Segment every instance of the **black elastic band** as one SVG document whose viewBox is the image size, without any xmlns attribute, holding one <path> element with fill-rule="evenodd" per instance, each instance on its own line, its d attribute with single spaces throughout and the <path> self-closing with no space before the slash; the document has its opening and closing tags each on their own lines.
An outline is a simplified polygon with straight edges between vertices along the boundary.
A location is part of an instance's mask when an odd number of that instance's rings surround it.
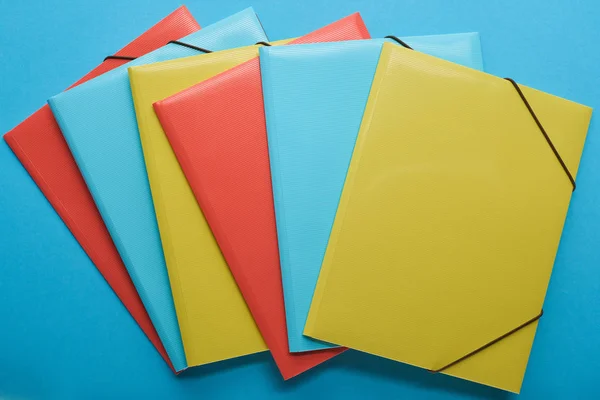
<svg viewBox="0 0 600 400">
<path fill-rule="evenodd" d="M 256 42 L 255 45 L 271 46 L 273 46 L 269 43 L 264 41 L 258 41 L 260 42 Z"/>
<path fill-rule="evenodd" d="M 574 179 L 568 168 L 545 130 L 518 85 L 513 79 L 509 78 L 503 78 L 511 83 L 518 93 L 523 102 L 542 133 L 547 142 L 569 179 L 573 187 L 574 192 L 576 188 L 576 184 Z"/>
<path fill-rule="evenodd" d="M 170 44 L 175 44 L 189 48 L 205 53 L 210 53 L 213 51 L 198 47 L 193 45 L 178 41 L 174 40 L 167 42 Z"/>
<path fill-rule="evenodd" d="M 403 41 L 397 37 L 392 35 L 385 36 L 385 38 L 387 38 L 391 39 L 395 41 L 399 44 L 408 49 L 413 50 L 414 50 L 413 48 Z"/>
<path fill-rule="evenodd" d="M 440 368 L 433 370 L 429 371 L 433 373 L 438 373 L 443 371 L 474 355 L 489 347 L 503 339 L 511 335 L 528 326 L 541 318 L 543 314 L 543 309 L 537 316 L 536 316 L 503 335 L 482 346 L 462 357 Z"/>
<path fill-rule="evenodd" d="M 127 60 L 129 61 L 137 59 L 135 58 L 137 57 L 124 56 L 114 55 L 110 55 L 106 57 L 105 57 L 103 61 L 109 60 L 110 59 L 123 60 Z"/>
<path fill-rule="evenodd" d="M 175 40 L 167 42 L 170 44 L 175 44 L 196 50 L 205 53 L 210 53 L 213 51 L 196 46 Z M 124 56 L 114 55 L 110 55 L 106 57 L 105 57 L 104 61 L 111 59 L 123 60 L 127 60 L 129 61 L 134 60 L 138 57 Z"/>
</svg>

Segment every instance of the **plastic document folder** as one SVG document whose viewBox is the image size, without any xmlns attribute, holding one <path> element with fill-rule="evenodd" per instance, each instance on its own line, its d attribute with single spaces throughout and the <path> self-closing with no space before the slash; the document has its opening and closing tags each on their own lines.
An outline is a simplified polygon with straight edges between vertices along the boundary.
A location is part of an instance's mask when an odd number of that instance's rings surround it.
<svg viewBox="0 0 600 400">
<path fill-rule="evenodd" d="M 260 52 L 260 59 L 270 160 L 289 345 L 291 351 L 308 351 L 323 348 L 326 344 L 303 336 L 303 331 L 352 153 L 384 39 L 262 48 Z M 474 68 L 482 69 L 481 47 L 477 33 L 401 38 L 412 48 Z"/>
<path fill-rule="evenodd" d="M 181 370 L 187 366 L 175 311 L 145 168 L 127 71 L 127 67 L 199 54 L 199 50 L 187 46 L 194 46 L 210 50 L 215 50 L 252 44 L 266 38 L 260 23 L 253 9 L 248 9 L 181 39 L 185 45 L 172 43 L 113 71 L 50 99 L 49 103 L 117 248 L 176 370 Z"/>
<path fill-rule="evenodd" d="M 154 105 L 161 123 L 204 214 L 267 345 L 284 378 L 288 379 L 338 354 L 343 349 L 328 349 L 318 352 L 299 354 L 290 354 L 288 346 L 270 176 L 259 63 L 255 58 Z M 368 37 L 368 33 L 359 14 L 354 14 L 290 43 L 359 39 Z"/>
<path fill-rule="evenodd" d="M 4 138 L 46 197 L 127 309 L 154 345 L 170 365 L 167 355 L 114 245 L 48 105 L 45 105 L 4 136 Z M 198 25 L 185 7 L 180 7 L 118 52 L 117 56 L 137 57 L 160 47 L 172 40 L 176 40 L 199 29 Z M 124 64 L 126 60 L 116 59 L 108 59 L 77 82 L 74 86 L 82 83 Z"/>
<path fill-rule="evenodd" d="M 141 141 L 156 214 L 181 334 L 188 364 L 196 365 L 231 358 L 267 349 L 253 319 L 182 171 L 153 109 L 153 103 L 227 70 L 257 56 L 259 45 L 239 48 L 130 68 L 129 75 Z"/>
<path fill-rule="evenodd" d="M 591 115 L 590 108 L 506 80 L 388 43 L 383 48 L 355 147 L 304 333 L 314 338 L 344 345 L 366 352 L 514 392 L 519 392 L 565 219 Z"/>
</svg>

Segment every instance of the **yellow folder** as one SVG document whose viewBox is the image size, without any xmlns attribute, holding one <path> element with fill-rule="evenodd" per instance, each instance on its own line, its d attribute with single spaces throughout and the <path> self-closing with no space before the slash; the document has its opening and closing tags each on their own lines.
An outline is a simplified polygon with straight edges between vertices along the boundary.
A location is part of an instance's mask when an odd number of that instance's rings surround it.
<svg viewBox="0 0 600 400">
<path fill-rule="evenodd" d="M 383 48 L 353 155 L 304 333 L 311 337 L 514 392 L 519 392 L 536 329 L 573 188 L 570 178 L 576 175 L 591 115 L 590 108 L 520 85 L 525 101 L 510 81 L 387 43 Z M 547 139 L 527 107 L 527 101 L 547 134 Z"/>
<path fill-rule="evenodd" d="M 129 76 L 144 156 L 176 310 L 186 357 L 189 365 L 200 365 L 268 350 L 262 338 L 191 190 L 158 120 L 154 112 L 152 104 L 257 56 L 259 45 L 240 48 L 129 68 Z"/>
</svg>

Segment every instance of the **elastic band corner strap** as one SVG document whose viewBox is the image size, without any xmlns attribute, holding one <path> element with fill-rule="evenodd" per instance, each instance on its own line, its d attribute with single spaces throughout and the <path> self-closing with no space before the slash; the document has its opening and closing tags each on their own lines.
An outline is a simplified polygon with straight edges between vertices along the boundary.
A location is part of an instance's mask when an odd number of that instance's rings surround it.
<svg viewBox="0 0 600 400">
<path fill-rule="evenodd" d="M 168 42 L 168 44 L 174 44 L 192 49 L 204 53 L 210 53 L 213 51 L 196 46 L 186 43 L 175 40 L 173 40 Z M 136 59 L 137 57 L 130 56 L 110 55 L 106 57 L 105 57 L 103 61 L 112 60 L 110 59 L 119 60 L 124 60 L 131 61 Z"/>
<path fill-rule="evenodd" d="M 567 176 L 572 185 L 574 191 L 576 188 L 576 184 L 572 174 L 571 173 L 538 118 L 517 83 L 512 78 L 503 78 L 511 83 L 519 95 L 522 101 L 528 110 L 545 139 Z M 433 373 L 438 373 L 443 371 L 480 352 L 507 337 L 519 331 L 540 319 L 543 315 L 543 310 L 541 310 L 539 314 L 513 329 L 497 338 L 489 342 L 456 360 L 449 363 L 439 368 L 430 370 Z M 407 49 L 414 50 L 414 49 L 397 37 L 392 35 L 389 35 L 384 38 L 391 39 Z"/>
<path fill-rule="evenodd" d="M 413 50 L 415 50 L 405 42 L 397 37 L 398 36 L 391 35 L 387 35 L 389 36 L 385 36 L 385 38 L 391 39 L 393 40 L 402 46 L 408 49 Z"/>
<path fill-rule="evenodd" d="M 113 55 L 108 55 L 110 56 L 106 56 L 103 61 L 112 60 L 110 59 L 119 60 L 127 60 L 129 61 L 134 60 L 138 57 L 125 56 Z"/>
<path fill-rule="evenodd" d="M 544 137 L 551 150 L 567 176 L 572 185 L 573 191 L 576 189 L 576 184 L 574 179 L 566 164 L 560 155 L 543 126 L 537 117 L 534 111 L 521 90 L 518 84 L 511 78 L 503 78 L 512 84 L 524 104 Z M 491 341 L 458 359 L 439 368 L 429 371 L 435 373 L 441 372 L 478 353 L 505 338 L 523 329 L 541 318 L 543 314 L 543 310 L 541 310 L 539 314 L 501 336 Z"/>
<path fill-rule="evenodd" d="M 576 183 L 574 178 L 550 138 L 543 126 L 537 117 L 534 111 L 518 85 L 512 78 L 503 78 L 510 82 L 517 92 L 545 139 L 570 181 L 574 192 L 576 188 Z M 414 50 L 411 46 L 397 37 L 392 35 L 389 35 L 384 37 L 390 39 L 391 39 L 407 49 Z"/>
<path fill-rule="evenodd" d="M 508 332 L 493 340 L 465 355 L 456 360 L 449 363 L 445 365 L 440 368 L 429 370 L 429 372 L 438 373 L 443 371 L 478 353 L 498 342 L 528 326 L 541 318 L 543 314 L 543 310 L 541 310 L 539 314 L 527 321 Z"/>
<path fill-rule="evenodd" d="M 503 78 L 510 82 L 517 92 L 538 127 L 562 168 L 570 181 L 573 188 L 572 191 L 575 191 L 576 187 L 576 183 L 574 178 L 550 138 L 546 131 L 537 117 L 534 111 L 521 90 L 519 86 L 513 79 L 509 78 Z"/>
</svg>

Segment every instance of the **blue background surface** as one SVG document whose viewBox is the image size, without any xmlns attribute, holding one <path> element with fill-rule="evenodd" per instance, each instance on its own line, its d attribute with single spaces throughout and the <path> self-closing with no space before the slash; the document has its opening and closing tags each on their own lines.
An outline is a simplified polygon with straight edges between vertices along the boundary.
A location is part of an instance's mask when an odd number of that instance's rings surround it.
<svg viewBox="0 0 600 400">
<path fill-rule="evenodd" d="M 446 399 L 469 398 L 509 398 L 514 395 L 355 352 L 348 352 L 289 382 L 283 382 L 268 355 L 263 354 L 193 369 L 175 377 L 140 331 L 3 140 L 0 144 L 0 399 L 187 398 L 405 398 Z M 253 4 L 271 40 L 301 35 L 357 10 L 361 12 L 374 38 L 390 34 L 401 36 L 478 31 L 481 36 L 486 71 L 592 106 L 600 107 L 600 3 L 593 0 L 477 1 L 411 0 L 395 1 L 321 0 L 288 1 L 232 0 L 216 2 L 190 1 L 186 4 L 203 27 Z M 164 0 L 103 1 L 41 0 L 22 2 L 0 0 L 0 132 L 5 133 L 49 99 L 179 5 L 178 1 Z M 600 398 L 600 206 L 600 133 L 595 119 L 588 137 L 574 195 L 522 391 L 521 398 Z"/>
</svg>

